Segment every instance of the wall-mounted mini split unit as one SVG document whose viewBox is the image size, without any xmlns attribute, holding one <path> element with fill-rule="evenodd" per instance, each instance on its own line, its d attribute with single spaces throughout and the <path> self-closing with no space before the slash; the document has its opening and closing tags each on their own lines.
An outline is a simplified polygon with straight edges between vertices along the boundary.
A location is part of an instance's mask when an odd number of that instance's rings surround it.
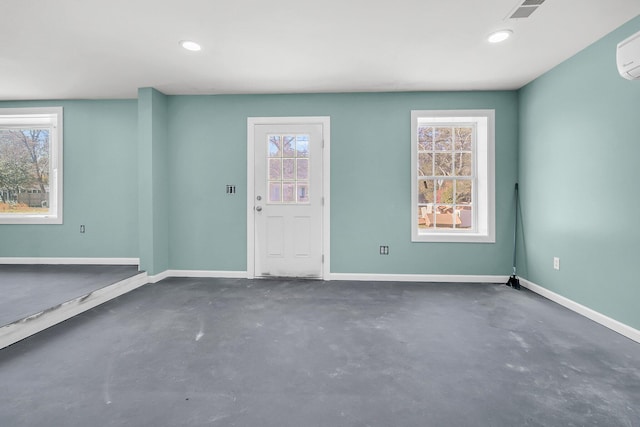
<svg viewBox="0 0 640 427">
<path fill-rule="evenodd" d="M 618 70 L 621 76 L 629 80 L 640 80 L 640 32 L 638 32 L 619 43 L 618 42 L 616 58 Z"/>
</svg>

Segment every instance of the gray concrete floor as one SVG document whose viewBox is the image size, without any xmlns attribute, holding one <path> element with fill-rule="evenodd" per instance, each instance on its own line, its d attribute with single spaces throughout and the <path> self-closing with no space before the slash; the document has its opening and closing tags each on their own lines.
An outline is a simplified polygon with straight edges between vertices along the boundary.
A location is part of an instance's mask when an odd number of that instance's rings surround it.
<svg viewBox="0 0 640 427">
<path fill-rule="evenodd" d="M 0 425 L 5 426 L 405 426 L 640 426 L 640 345 L 532 293 L 510 289 L 502 285 L 338 282 L 219 279 L 171 279 L 145 286 L 0 351 Z"/>
<path fill-rule="evenodd" d="M 5 325 L 68 301 L 138 274 L 137 266 L 91 265 L 0 265 L 0 326 Z"/>
</svg>

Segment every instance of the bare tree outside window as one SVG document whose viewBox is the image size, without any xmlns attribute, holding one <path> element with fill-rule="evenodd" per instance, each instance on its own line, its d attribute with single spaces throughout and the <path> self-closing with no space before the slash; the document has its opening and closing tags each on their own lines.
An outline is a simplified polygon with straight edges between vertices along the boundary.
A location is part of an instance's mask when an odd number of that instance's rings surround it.
<svg viewBox="0 0 640 427">
<path fill-rule="evenodd" d="M 0 207 L 0 212 L 39 212 L 46 211 L 49 203 L 48 198 L 49 192 L 48 188 L 49 180 L 49 129 L 24 129 L 10 130 L 2 129 L 0 133 L 0 201 L 4 205 Z"/>
<path fill-rule="evenodd" d="M 63 136 L 62 125 L 62 107 L 46 107 L 42 108 L 30 108 L 0 109 L 0 224 L 62 224 L 62 140 Z"/>
</svg>

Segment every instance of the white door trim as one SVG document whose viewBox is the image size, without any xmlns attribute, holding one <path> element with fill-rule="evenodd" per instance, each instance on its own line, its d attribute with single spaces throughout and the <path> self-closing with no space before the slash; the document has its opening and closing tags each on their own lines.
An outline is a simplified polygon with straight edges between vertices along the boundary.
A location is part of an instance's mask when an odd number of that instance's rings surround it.
<svg viewBox="0 0 640 427">
<path fill-rule="evenodd" d="M 255 197 L 254 178 L 254 149 L 255 125 L 280 125 L 321 124 L 323 131 L 323 195 L 324 201 L 322 209 L 323 225 L 323 234 L 322 238 L 323 254 L 322 278 L 328 281 L 330 274 L 330 175 L 330 116 L 316 116 L 312 117 L 247 117 L 247 124 L 247 278 L 255 278 L 255 272 L 254 204 Z"/>
</svg>

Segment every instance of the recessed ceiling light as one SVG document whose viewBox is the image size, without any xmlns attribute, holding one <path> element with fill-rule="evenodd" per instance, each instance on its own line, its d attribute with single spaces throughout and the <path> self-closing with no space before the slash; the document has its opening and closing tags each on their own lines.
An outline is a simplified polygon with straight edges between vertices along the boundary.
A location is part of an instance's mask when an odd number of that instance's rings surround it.
<svg viewBox="0 0 640 427">
<path fill-rule="evenodd" d="M 489 35 L 488 40 L 490 43 L 498 43 L 506 40 L 513 34 L 513 30 L 504 29 L 506 30 L 501 30 L 494 32 L 493 33 Z"/>
<path fill-rule="evenodd" d="M 197 43 L 193 41 L 187 40 L 183 40 L 178 43 L 185 49 L 191 51 L 199 51 L 201 50 L 201 46 Z"/>
</svg>

